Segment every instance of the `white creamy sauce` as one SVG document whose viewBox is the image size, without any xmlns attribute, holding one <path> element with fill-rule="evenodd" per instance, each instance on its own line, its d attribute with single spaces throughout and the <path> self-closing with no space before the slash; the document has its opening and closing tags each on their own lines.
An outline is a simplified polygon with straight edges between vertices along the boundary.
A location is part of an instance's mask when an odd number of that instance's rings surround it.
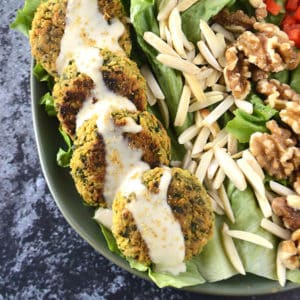
<svg viewBox="0 0 300 300">
<path fill-rule="evenodd" d="M 97 114 L 97 127 L 104 140 L 106 153 L 106 174 L 103 194 L 107 203 L 108 209 L 100 208 L 96 211 L 95 219 L 108 228 L 112 228 L 112 203 L 119 188 L 125 194 L 134 192 L 137 199 L 126 206 L 133 215 L 138 228 L 148 247 L 150 256 L 158 271 L 169 272 L 176 274 L 186 271 L 186 266 L 184 262 L 185 252 L 184 238 L 179 224 L 174 217 L 171 209 L 167 202 L 167 192 L 171 178 L 171 170 L 166 167 L 160 182 L 158 194 L 151 194 L 141 182 L 141 176 L 143 172 L 150 169 L 149 165 L 141 160 L 143 154 L 142 150 L 134 150 L 129 147 L 128 140 L 123 137 L 123 133 L 138 133 L 143 129 L 131 118 L 127 117 L 125 126 L 116 127 L 111 117 L 113 111 L 122 109 L 133 112 L 137 110 L 135 105 L 125 97 L 118 96 L 106 87 L 100 69 L 103 62 L 99 49 L 106 48 L 112 51 L 122 51 L 118 42 L 124 31 L 124 25 L 119 20 L 112 20 L 110 26 L 104 19 L 98 9 L 97 0 L 69 0 L 67 5 L 66 24 L 64 35 L 61 42 L 61 50 L 56 63 L 58 74 L 61 74 L 70 61 L 74 60 L 78 71 L 87 75 L 93 80 L 95 86 L 89 98 L 84 102 L 83 106 L 77 115 L 76 124 L 77 129 L 87 120 Z"/>
<path fill-rule="evenodd" d="M 155 265 L 156 271 L 165 272 L 169 272 L 175 275 L 186 271 L 186 266 L 184 262 L 185 254 L 185 244 L 180 224 L 175 218 L 170 207 L 167 202 L 167 192 L 172 177 L 170 168 L 165 167 L 163 175 L 160 181 L 158 194 L 150 193 L 146 187 L 142 183 L 141 178 L 142 172 L 138 172 L 131 176 L 131 179 L 127 180 L 121 187 L 120 192 L 126 196 L 134 192 L 137 197 L 125 206 L 132 214 L 143 239 L 146 242 L 151 260 Z"/>
<path fill-rule="evenodd" d="M 105 208 L 101 208 L 101 207 L 97 209 L 94 216 L 94 220 L 103 225 L 107 228 L 111 230 L 112 228 L 112 218 L 113 214 L 112 209 Z"/>
</svg>

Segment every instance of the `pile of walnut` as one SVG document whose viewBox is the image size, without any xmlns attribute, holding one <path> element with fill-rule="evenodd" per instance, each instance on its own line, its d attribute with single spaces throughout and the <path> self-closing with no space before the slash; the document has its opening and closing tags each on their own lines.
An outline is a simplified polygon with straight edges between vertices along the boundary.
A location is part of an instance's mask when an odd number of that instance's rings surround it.
<svg viewBox="0 0 300 300">
<path fill-rule="evenodd" d="M 269 79 L 270 74 L 286 70 L 293 70 L 299 65 L 300 57 L 293 43 L 288 37 L 277 25 L 255 21 L 262 20 L 267 15 L 263 1 L 257 0 L 249 1 L 256 9 L 256 18 L 248 16 L 241 11 L 232 13 L 224 9 L 219 15 L 215 17 L 215 21 L 220 24 L 235 35 L 236 39 L 227 49 L 225 54 L 226 60 L 226 66 L 224 70 L 224 76 L 226 84 L 236 99 L 245 100 L 251 90 L 252 83 L 259 94 L 265 97 L 264 102 L 279 111 L 280 124 L 273 120 L 266 124 L 271 133 L 262 133 L 258 132 L 252 135 L 250 141 L 250 149 L 260 165 L 267 173 L 278 180 L 287 179 L 292 183 L 294 190 L 298 194 L 274 198 L 272 202 L 273 213 L 280 218 L 284 227 L 293 232 L 290 240 L 282 241 L 279 246 L 279 256 L 285 267 L 289 269 L 295 269 L 300 268 L 300 149 L 300 95 L 289 86 L 274 79 Z"/>
</svg>

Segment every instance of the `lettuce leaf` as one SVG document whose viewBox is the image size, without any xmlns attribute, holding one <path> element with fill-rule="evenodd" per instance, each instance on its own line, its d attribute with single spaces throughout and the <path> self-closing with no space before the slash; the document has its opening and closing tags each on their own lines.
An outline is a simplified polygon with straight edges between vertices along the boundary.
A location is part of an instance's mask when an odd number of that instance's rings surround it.
<svg viewBox="0 0 300 300">
<path fill-rule="evenodd" d="M 159 288 L 170 286 L 178 288 L 194 285 L 201 284 L 205 282 L 205 281 L 199 272 L 194 258 L 187 263 L 187 271 L 176 276 L 168 273 L 163 273 L 152 271 L 151 268 L 144 265 L 138 262 L 131 258 L 126 258 L 131 268 L 133 268 L 141 272 L 147 272 L 149 276 L 153 281 Z M 101 230 L 106 240 L 109 250 L 123 257 L 123 256 L 118 248 L 116 241 L 111 231 L 104 226 L 100 224 Z"/>
<path fill-rule="evenodd" d="M 37 9 L 41 2 L 45 2 L 47 0 L 26 0 L 23 8 L 18 11 L 17 14 L 15 21 L 11 24 L 11 28 L 15 29 L 19 31 L 28 37 L 29 35 L 29 31 L 31 28 L 32 21 L 35 13 Z"/>
<path fill-rule="evenodd" d="M 201 253 L 195 260 L 199 270 L 203 277 L 209 282 L 214 282 L 227 279 L 237 274 L 234 268 L 233 268 L 224 251 L 221 234 L 221 227 L 224 222 L 229 222 L 226 217 L 220 216 L 215 216 L 215 224 L 213 238 L 210 240 Z"/>
<path fill-rule="evenodd" d="M 61 148 L 59 148 L 56 159 L 58 165 L 65 168 L 65 167 L 69 167 L 71 158 L 73 153 L 72 144 L 73 144 L 71 139 L 66 132 L 63 131 L 62 128 L 59 128 L 59 131 L 67 147 L 67 150 L 65 150 Z"/>
<path fill-rule="evenodd" d="M 231 4 L 235 2 L 234 0 L 204 0 L 196 2 L 193 6 L 188 9 L 182 13 L 181 18 L 182 16 L 182 29 L 186 36 L 191 42 L 196 43 L 200 38 L 200 29 L 199 25 L 200 23 L 200 19 L 207 21 L 212 17 L 219 13 L 225 6 Z"/>
<path fill-rule="evenodd" d="M 256 132 L 268 132 L 265 124 L 269 120 L 276 115 L 277 111 L 269 106 L 263 104 L 263 102 L 257 95 L 251 95 L 250 101 L 254 107 L 253 113 L 251 115 L 240 109 L 237 109 L 233 112 L 235 116 L 232 120 L 228 122 L 225 128 L 228 133 L 230 133 L 239 140 L 240 143 L 245 143 L 249 142 L 251 135 Z"/>
<path fill-rule="evenodd" d="M 144 52 L 152 69 L 166 98 L 170 114 L 171 124 L 174 122 L 176 115 L 178 106 L 180 99 L 183 86 L 183 81 L 180 73 L 163 65 L 156 59 L 157 51 L 144 41 L 143 36 L 144 32 L 149 31 L 159 34 L 158 24 L 156 20 L 156 0 L 131 0 L 131 20 L 137 35 L 137 38 L 139 45 Z M 174 130 L 178 135 L 193 123 L 193 114 L 189 114 L 184 125 L 180 127 L 175 127 Z"/>
<path fill-rule="evenodd" d="M 228 224 L 231 229 L 241 230 L 251 232 L 259 235 L 270 241 L 274 247 L 273 249 L 268 249 L 248 242 L 235 239 L 235 244 L 244 265 L 246 271 L 262 277 L 275 280 L 277 279 L 276 272 L 276 250 L 278 242 L 277 238 L 260 227 L 260 223 L 263 216 L 261 211 L 257 203 L 253 192 L 249 187 L 244 191 L 240 191 L 231 183 L 229 183 L 227 189 L 227 193 L 230 199 L 236 222 L 233 224 Z"/>
<path fill-rule="evenodd" d="M 41 98 L 40 103 L 42 105 L 44 105 L 46 113 L 50 116 L 56 116 L 57 114 L 54 104 L 54 100 L 49 91 Z"/>
<path fill-rule="evenodd" d="M 287 273 L 287 279 L 295 283 L 296 283 L 300 284 L 300 270 L 288 270 Z"/>
<path fill-rule="evenodd" d="M 48 89 L 51 90 L 52 90 L 55 82 L 54 83 L 54 78 L 49 74 L 47 72 L 42 66 L 40 63 L 36 63 L 33 69 L 33 73 L 37 80 L 41 81 L 39 82 L 43 82 L 47 83 Z"/>
</svg>

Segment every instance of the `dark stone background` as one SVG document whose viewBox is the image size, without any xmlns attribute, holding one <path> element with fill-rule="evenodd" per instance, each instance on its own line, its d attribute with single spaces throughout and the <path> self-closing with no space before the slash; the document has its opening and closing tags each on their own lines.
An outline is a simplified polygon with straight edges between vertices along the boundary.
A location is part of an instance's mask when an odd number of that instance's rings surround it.
<svg viewBox="0 0 300 300">
<path fill-rule="evenodd" d="M 17 9 L 22 6 L 23 0 L 0 0 L 0 68 L 1 72 L 0 83 L 0 217 L 0 300 L 5 299 L 172 299 L 222 299 L 218 297 L 210 297 L 176 290 L 171 288 L 159 289 L 153 284 L 138 278 L 114 265 L 95 251 L 70 228 L 57 208 L 47 187 L 40 168 L 34 137 L 31 115 L 29 78 L 30 66 L 30 51 L 27 39 L 20 34 L 9 29 L 9 23 L 14 19 Z M 299 290 L 274 296 L 252 297 L 252 299 L 289 300 L 300 299 Z"/>
</svg>

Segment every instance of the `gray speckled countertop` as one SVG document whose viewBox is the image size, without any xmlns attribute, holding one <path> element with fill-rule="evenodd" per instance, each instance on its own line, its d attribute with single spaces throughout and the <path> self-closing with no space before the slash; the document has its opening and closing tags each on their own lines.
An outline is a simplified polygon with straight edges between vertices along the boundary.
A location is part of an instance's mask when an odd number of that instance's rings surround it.
<svg viewBox="0 0 300 300">
<path fill-rule="evenodd" d="M 201 296 L 169 288 L 159 289 L 151 283 L 138 278 L 114 265 L 95 251 L 71 229 L 62 216 L 48 190 L 40 168 L 34 137 L 31 115 L 29 78 L 30 64 L 30 51 L 27 39 L 20 34 L 9 29 L 8 25 L 14 19 L 17 9 L 23 5 L 23 0 L 2 0 L 0 10 L 0 67 L 1 71 L 0 84 L 0 233 L 0 300 L 5 299 L 187 299 L 222 299 L 217 297 Z M 300 299 L 300 290 L 273 296 L 255 297 L 251 299 L 290 300 Z"/>
</svg>

